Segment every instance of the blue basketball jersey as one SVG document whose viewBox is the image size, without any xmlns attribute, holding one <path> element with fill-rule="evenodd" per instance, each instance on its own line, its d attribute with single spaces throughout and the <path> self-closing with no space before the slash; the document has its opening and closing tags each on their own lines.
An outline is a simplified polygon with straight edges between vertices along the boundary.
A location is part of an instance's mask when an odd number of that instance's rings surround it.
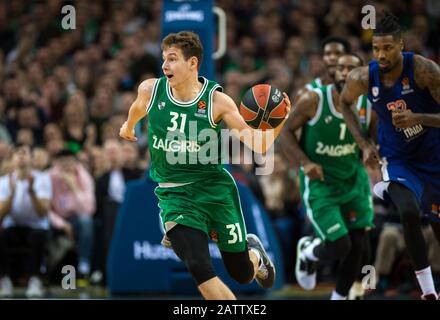
<svg viewBox="0 0 440 320">
<path fill-rule="evenodd" d="M 420 202 L 421 210 L 434 221 L 440 222 L 440 128 L 428 127 L 419 124 L 409 128 L 401 129 L 394 126 L 392 122 L 392 111 L 397 110 L 405 110 L 409 109 L 414 113 L 440 113 L 440 106 L 433 98 L 427 89 L 421 90 L 414 81 L 413 52 L 403 52 L 403 69 L 400 76 L 392 87 L 384 87 L 380 81 L 379 66 L 377 61 L 370 61 L 369 66 L 369 80 L 368 97 L 378 117 L 377 134 L 380 155 L 383 159 L 382 170 L 382 175 L 384 182 L 375 185 L 375 193 L 382 197 L 390 182 L 394 181 L 404 185 L 412 191 Z"/>
<path fill-rule="evenodd" d="M 427 89 L 422 90 L 417 85 L 414 79 L 413 68 L 413 60 L 414 54 L 411 52 L 403 52 L 403 70 L 401 75 L 392 87 L 384 87 L 380 81 L 379 66 L 377 61 L 371 61 L 369 64 L 369 80 L 368 97 L 372 104 L 372 106 L 378 116 L 377 136 L 380 147 L 380 155 L 390 160 L 393 158 L 413 162 L 434 163 L 440 161 L 440 129 L 436 128 L 419 125 L 404 129 L 396 128 L 392 122 L 392 111 L 398 109 L 404 110 L 409 109 L 414 113 L 440 113 L 440 106 L 433 98 Z"/>
</svg>

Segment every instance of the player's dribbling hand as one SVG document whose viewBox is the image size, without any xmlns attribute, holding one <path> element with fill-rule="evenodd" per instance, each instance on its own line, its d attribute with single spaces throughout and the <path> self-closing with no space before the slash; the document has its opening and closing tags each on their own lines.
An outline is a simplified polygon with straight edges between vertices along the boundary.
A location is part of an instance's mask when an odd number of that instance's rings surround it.
<svg viewBox="0 0 440 320">
<path fill-rule="evenodd" d="M 137 139 L 135 136 L 134 128 L 130 130 L 127 126 L 127 122 L 124 122 L 124 123 L 120 129 L 119 136 L 124 139 L 130 141 L 137 141 Z"/>
<path fill-rule="evenodd" d="M 373 145 L 369 143 L 366 144 L 366 145 L 362 147 L 363 159 L 364 165 L 368 167 L 373 169 L 379 164 L 380 158 L 377 148 Z"/>
<path fill-rule="evenodd" d="M 304 174 L 310 178 L 310 180 L 321 179 L 319 180 L 324 181 L 324 175 L 322 167 L 318 164 L 313 162 L 309 162 L 303 165 Z"/>
</svg>

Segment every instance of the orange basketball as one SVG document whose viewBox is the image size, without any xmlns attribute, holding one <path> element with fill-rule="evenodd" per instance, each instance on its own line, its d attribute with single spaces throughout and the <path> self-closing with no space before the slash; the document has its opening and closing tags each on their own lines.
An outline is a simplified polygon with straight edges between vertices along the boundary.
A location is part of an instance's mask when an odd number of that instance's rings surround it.
<svg viewBox="0 0 440 320">
<path fill-rule="evenodd" d="M 276 88 L 267 84 L 258 84 L 249 89 L 245 94 L 240 105 L 240 113 L 248 125 L 254 128 L 263 130 L 276 128 L 284 119 L 287 115 L 286 108 L 287 106 L 283 98 L 282 92 Z"/>
</svg>

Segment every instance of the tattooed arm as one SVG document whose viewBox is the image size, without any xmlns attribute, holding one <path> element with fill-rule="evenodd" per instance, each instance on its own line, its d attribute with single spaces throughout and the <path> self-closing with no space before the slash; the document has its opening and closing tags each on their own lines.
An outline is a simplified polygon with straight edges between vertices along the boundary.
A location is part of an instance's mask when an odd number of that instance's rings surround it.
<svg viewBox="0 0 440 320">
<path fill-rule="evenodd" d="M 342 108 L 342 113 L 345 121 L 353 137 L 363 152 L 363 161 L 368 166 L 374 167 L 377 163 L 379 156 L 376 149 L 367 139 L 362 133 L 360 124 L 354 109 L 353 106 L 358 97 L 363 94 L 367 94 L 368 90 L 368 67 L 359 67 L 354 69 L 348 74 L 346 82 L 340 96 L 340 104 Z"/>
<path fill-rule="evenodd" d="M 440 71 L 440 67 L 436 63 L 429 59 L 423 57 L 419 55 L 414 55 L 414 77 L 417 84 L 421 89 L 427 88 L 432 96 L 436 102 L 440 105 Z M 439 107 L 439 113 L 433 114 L 426 114 L 418 113 L 412 115 L 416 118 L 416 122 L 426 126 L 436 127 L 440 127 L 440 106 Z"/>
</svg>

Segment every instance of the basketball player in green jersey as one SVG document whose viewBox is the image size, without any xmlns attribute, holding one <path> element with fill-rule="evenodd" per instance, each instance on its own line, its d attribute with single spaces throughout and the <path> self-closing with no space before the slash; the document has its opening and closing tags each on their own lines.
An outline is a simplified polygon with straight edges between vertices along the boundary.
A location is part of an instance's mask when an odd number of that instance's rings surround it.
<svg viewBox="0 0 440 320">
<path fill-rule="evenodd" d="M 203 50 L 199 37 L 190 31 L 170 34 L 162 41 L 163 61 L 162 69 L 165 76 L 158 79 L 147 79 L 139 85 L 137 98 L 131 106 L 127 120 L 120 129 L 120 137 L 135 142 L 134 127 L 139 120 L 147 115 L 149 147 L 151 158 L 150 177 L 160 185 L 154 190 L 159 200 L 160 214 L 167 238 L 176 254 L 185 263 L 204 299 L 236 299 L 230 290 L 214 273 L 208 247 L 208 236 L 217 242 L 226 268 L 231 277 L 240 283 L 249 283 L 255 278 L 258 284 L 265 288 L 271 288 L 275 279 L 275 268 L 259 239 L 254 235 L 246 233 L 238 191 L 232 176 L 223 167 L 220 152 L 216 152 L 221 144 L 220 125 L 222 121 L 230 128 L 240 133 L 239 138 L 250 148 L 256 152 L 263 153 L 269 149 L 280 132 L 285 120 L 277 129 L 264 131 L 250 128 L 238 112 L 238 108 L 230 97 L 223 93 L 221 87 L 214 82 L 198 76 L 198 71 L 202 60 Z M 290 101 L 284 92 L 284 99 L 287 105 L 287 112 L 290 112 Z"/>
<path fill-rule="evenodd" d="M 295 106 L 300 97 L 309 91 L 324 85 L 332 84 L 334 81 L 336 66 L 336 62 L 339 56 L 345 53 L 348 53 L 352 50 L 349 42 L 343 38 L 335 36 L 328 36 L 322 43 L 322 59 L 325 65 L 325 73 L 321 76 L 314 79 L 296 92 L 292 104 Z M 291 156 L 292 154 L 290 145 L 291 145 L 290 139 L 282 134 L 281 141 L 286 150 L 284 155 L 291 161 L 293 161 Z M 298 139 L 302 130 L 298 130 L 297 134 Z"/>
<path fill-rule="evenodd" d="M 293 105 L 295 105 L 299 98 L 309 90 L 312 90 L 321 86 L 330 84 L 334 83 L 336 67 L 336 62 L 339 56 L 343 54 L 351 52 L 351 47 L 349 42 L 343 38 L 335 36 L 330 36 L 323 40 L 321 50 L 322 48 L 322 59 L 324 63 L 325 67 L 325 73 L 319 77 L 314 79 L 303 87 L 298 90 L 293 101 Z"/>
<path fill-rule="evenodd" d="M 351 52 L 351 45 L 346 39 L 336 36 L 329 36 L 323 40 L 321 50 L 322 48 L 322 57 L 325 67 L 325 71 L 323 75 L 314 79 L 303 87 L 299 89 L 293 101 L 293 105 L 296 105 L 301 96 L 310 90 L 318 88 L 324 85 L 329 85 L 335 83 L 335 77 L 337 60 L 340 56 Z M 371 105 L 366 95 L 362 95 L 358 99 L 356 106 L 362 126 L 365 127 L 365 124 L 369 121 L 371 114 Z M 281 140 L 286 150 L 286 155 L 290 160 L 293 153 L 290 146 L 290 140 L 282 134 Z M 354 291 L 357 297 L 362 296 L 360 283 L 356 279 Z M 363 263 L 367 263 L 370 257 L 369 250 L 365 250 L 365 255 L 363 258 Z M 297 137 L 300 139 L 301 130 L 298 130 Z M 369 246 L 369 241 L 366 241 L 366 245 Z M 359 271 L 359 277 L 363 276 Z"/>
<path fill-rule="evenodd" d="M 310 90 L 334 83 L 335 79 L 336 66 L 337 60 L 342 54 L 351 53 L 351 47 L 349 42 L 343 38 L 335 36 L 330 36 L 323 40 L 322 47 L 322 59 L 325 65 L 325 73 L 321 76 L 314 79 L 308 84 L 304 85 L 306 89 Z"/>
<path fill-rule="evenodd" d="M 290 118 L 289 127 L 295 150 L 295 155 L 301 166 L 300 170 L 301 192 L 304 205 L 317 237 L 303 237 L 298 241 L 297 258 L 295 272 L 298 283 L 306 290 L 312 290 L 316 284 L 316 269 L 318 260 L 340 260 L 335 287 L 331 299 L 345 299 L 359 271 L 365 243 L 365 229 L 372 226 L 373 214 L 372 200 L 368 176 L 360 160 L 360 152 L 353 138 L 347 129 L 339 107 L 338 98 L 350 70 L 362 65 L 361 58 L 352 54 L 344 54 L 338 58 L 334 84 L 311 90 L 300 98 Z M 294 134 L 299 127 L 303 127 L 303 133 L 299 143 Z"/>
</svg>

